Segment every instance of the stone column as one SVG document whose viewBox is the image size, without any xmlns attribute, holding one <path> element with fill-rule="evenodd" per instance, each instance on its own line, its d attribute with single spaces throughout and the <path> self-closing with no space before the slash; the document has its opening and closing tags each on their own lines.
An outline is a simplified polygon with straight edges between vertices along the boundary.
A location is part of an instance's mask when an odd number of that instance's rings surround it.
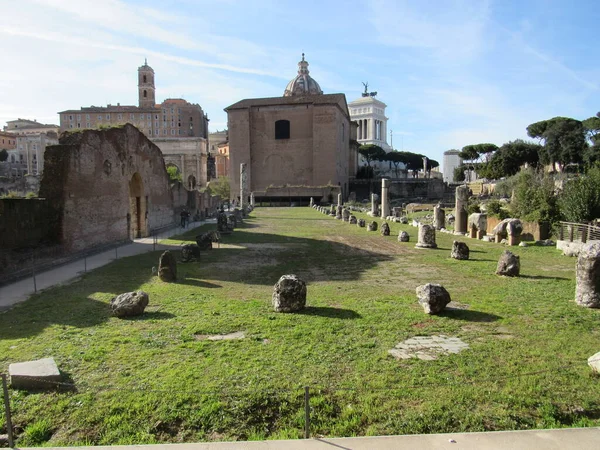
<svg viewBox="0 0 600 450">
<path fill-rule="evenodd" d="M 247 191 L 247 185 L 246 187 L 247 179 L 247 164 L 245 163 L 241 163 L 240 166 L 240 208 L 243 208 L 245 206 L 246 202 L 245 196 Z"/>
<path fill-rule="evenodd" d="M 383 177 L 382 181 L 381 204 L 381 218 L 385 219 L 386 217 L 390 215 L 389 206 L 389 202 L 388 200 L 390 180 Z"/>
<path fill-rule="evenodd" d="M 440 230 L 445 227 L 445 212 L 442 208 L 440 204 L 439 204 L 434 207 L 433 214 L 433 223 L 434 227 L 436 230 Z"/>
<path fill-rule="evenodd" d="M 461 185 L 456 188 L 455 218 L 455 234 L 465 234 L 467 231 L 467 217 L 468 191 L 468 187 L 465 185 Z"/>
<path fill-rule="evenodd" d="M 576 267 L 576 291 L 575 296 L 577 305 L 593 308 L 600 308 L 600 243 L 594 243 L 592 244 L 584 244 L 579 254 Z"/>
<path fill-rule="evenodd" d="M 342 195 L 340 192 L 337 197 L 337 204 L 338 206 L 342 206 L 343 202 L 342 201 Z"/>
<path fill-rule="evenodd" d="M 376 194 L 371 194 L 371 213 L 370 215 L 374 217 L 377 217 L 377 205 Z"/>
</svg>

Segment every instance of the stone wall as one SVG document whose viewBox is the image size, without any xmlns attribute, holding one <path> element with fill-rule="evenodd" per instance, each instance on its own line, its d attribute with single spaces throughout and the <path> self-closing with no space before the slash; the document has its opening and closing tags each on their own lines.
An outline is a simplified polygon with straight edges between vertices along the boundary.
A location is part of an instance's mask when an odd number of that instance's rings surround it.
<svg viewBox="0 0 600 450">
<path fill-rule="evenodd" d="M 103 130 L 88 130 L 62 135 L 59 145 L 49 147 L 45 154 L 45 168 L 40 185 L 40 197 L 46 198 L 52 206 L 51 220 L 57 220 L 56 239 L 68 250 L 76 250 L 148 235 L 154 230 L 175 222 L 173 203 L 163 157 L 160 149 L 132 125 L 127 124 L 122 127 Z"/>
<path fill-rule="evenodd" d="M 401 199 L 409 202 L 419 200 L 435 200 L 450 199 L 453 195 L 452 190 L 449 190 L 444 182 L 439 179 L 407 179 L 405 180 L 392 180 L 390 186 L 389 194 L 392 199 Z M 368 198 L 371 192 L 379 194 L 381 191 L 381 179 L 369 180 L 361 180 L 353 180 L 350 185 L 350 191 L 356 193 L 356 198 L 360 201 Z"/>
</svg>

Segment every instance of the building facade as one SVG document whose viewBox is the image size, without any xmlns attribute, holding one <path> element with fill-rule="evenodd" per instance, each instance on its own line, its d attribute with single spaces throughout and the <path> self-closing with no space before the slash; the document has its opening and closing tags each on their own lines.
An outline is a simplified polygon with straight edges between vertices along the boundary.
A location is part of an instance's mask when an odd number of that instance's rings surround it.
<svg viewBox="0 0 600 450">
<path fill-rule="evenodd" d="M 52 124 L 43 124 L 35 120 L 23 119 L 19 118 L 15 120 L 7 121 L 7 125 L 4 128 L 4 132 L 23 135 L 37 135 L 50 132 L 57 134 L 59 133 L 59 126 Z"/>
<path fill-rule="evenodd" d="M 447 183 L 452 183 L 456 181 L 455 179 L 454 172 L 456 168 L 462 165 L 463 161 L 459 156 L 460 152 L 457 150 L 449 150 L 444 152 L 443 157 L 443 181 Z"/>
<path fill-rule="evenodd" d="M 366 90 L 362 97 L 348 104 L 351 120 L 357 123 L 357 140 L 360 145 L 374 144 L 388 152 L 393 149 L 387 144 L 387 125 L 388 119 L 385 115 L 386 104 L 375 98 L 375 93 L 367 93 Z"/>
<path fill-rule="evenodd" d="M 8 161 L 10 164 L 10 175 L 16 177 L 20 177 L 27 174 L 32 175 L 39 175 L 43 172 L 44 166 L 44 155 L 47 147 L 58 144 L 58 138 L 57 134 L 52 132 L 33 135 L 27 135 L 25 134 L 16 136 L 16 148 L 8 151 Z"/>
<path fill-rule="evenodd" d="M 16 148 L 16 135 L 12 133 L 0 131 L 0 150 L 11 150 L 15 148 Z"/>
<path fill-rule="evenodd" d="M 356 127 L 352 125 L 344 94 L 323 94 L 317 82 L 309 76 L 308 66 L 303 56 L 298 65 L 298 75 L 286 86 L 283 97 L 248 99 L 242 100 L 224 109 L 228 113 L 229 151 L 232 197 L 237 197 L 240 192 L 240 164 L 245 163 L 247 168 L 247 193 L 254 192 L 255 198 L 268 197 L 268 188 L 292 186 L 314 187 L 329 185 L 338 187 L 347 196 L 349 177 L 354 176 L 356 156 L 351 153 L 350 141 L 356 138 Z"/>
<path fill-rule="evenodd" d="M 161 104 L 156 104 L 155 72 L 146 62 L 138 68 L 138 105 L 114 105 L 82 107 L 76 110 L 60 111 L 60 132 L 118 126 L 128 123 L 132 124 L 157 145 L 163 153 L 166 162 L 177 166 L 186 187 L 193 184 L 197 189 L 206 185 L 211 171 L 206 167 L 210 162 L 208 147 L 208 118 L 200 106 L 179 98 L 164 100 Z"/>
</svg>

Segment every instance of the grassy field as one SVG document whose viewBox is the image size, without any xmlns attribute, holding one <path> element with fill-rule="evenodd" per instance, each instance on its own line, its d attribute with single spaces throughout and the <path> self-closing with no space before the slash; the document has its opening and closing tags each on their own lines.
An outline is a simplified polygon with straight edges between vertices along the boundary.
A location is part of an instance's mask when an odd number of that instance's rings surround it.
<svg viewBox="0 0 600 450">
<path fill-rule="evenodd" d="M 581 308 L 574 303 L 574 259 L 563 257 L 554 247 L 513 248 L 521 257 L 521 278 L 500 278 L 493 273 L 503 246 L 466 239 L 471 249 L 471 261 L 449 259 L 453 236 L 438 233 L 438 250 L 415 250 L 416 228 L 393 223 L 390 238 L 334 219 L 309 208 L 258 208 L 219 248 L 203 254 L 199 263 L 178 264 L 180 282 L 167 285 L 151 275 L 160 251 L 118 260 L 67 285 L 50 289 L 0 315 L 0 370 L 5 371 L 10 363 L 53 356 L 73 387 L 49 392 L 10 391 L 19 446 L 48 445 L 116 444 L 301 437 L 304 424 L 303 386 L 311 386 L 312 435 L 343 436 L 496 430 L 600 425 L 600 377 L 593 376 L 585 360 L 600 349 L 600 311 Z M 455 335 L 470 345 L 470 349 L 432 361 L 396 360 L 386 352 L 406 338 L 436 334 Z M 269 307 L 273 285 L 285 273 L 296 273 L 308 283 L 308 308 L 300 314 L 276 314 Z M 458 307 L 438 316 L 426 316 L 416 301 L 415 286 L 429 282 L 443 283 Z M 110 317 L 108 303 L 118 293 L 139 289 L 149 292 L 150 304 L 143 317 L 127 320 Z M 215 342 L 197 339 L 200 335 L 229 333 L 243 330 L 246 339 Z M 396 242 L 400 229 L 410 232 L 411 243 Z M 193 230 L 170 243 L 179 244 L 199 232 Z"/>
</svg>

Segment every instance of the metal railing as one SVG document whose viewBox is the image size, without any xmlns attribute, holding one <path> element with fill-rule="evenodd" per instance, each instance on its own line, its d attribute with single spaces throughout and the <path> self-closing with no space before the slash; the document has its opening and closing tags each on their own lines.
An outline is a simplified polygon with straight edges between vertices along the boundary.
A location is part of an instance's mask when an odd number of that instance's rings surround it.
<svg viewBox="0 0 600 450">
<path fill-rule="evenodd" d="M 600 240 L 600 227 L 590 224 L 586 224 L 566 222 L 560 222 L 558 232 L 559 240 L 571 242 L 580 242 L 585 243 L 592 240 Z"/>
</svg>

